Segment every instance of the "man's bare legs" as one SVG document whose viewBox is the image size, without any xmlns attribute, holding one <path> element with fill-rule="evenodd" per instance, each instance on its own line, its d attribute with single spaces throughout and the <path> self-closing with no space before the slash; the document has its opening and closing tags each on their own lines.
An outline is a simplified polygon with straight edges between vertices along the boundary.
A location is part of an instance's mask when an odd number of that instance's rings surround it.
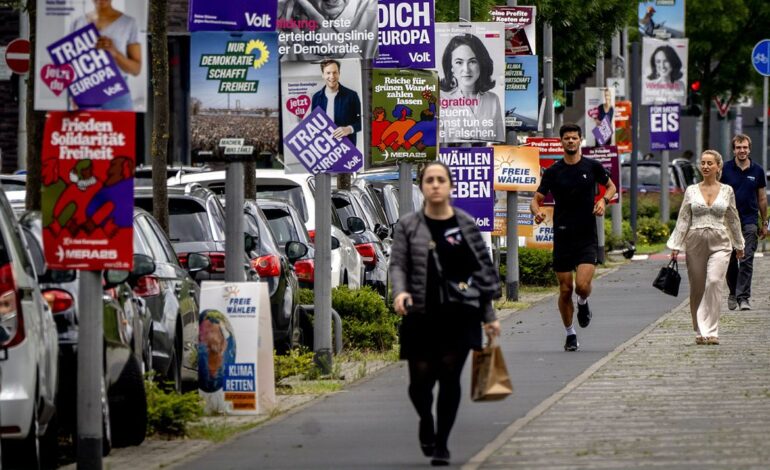
<svg viewBox="0 0 770 470">
<path fill-rule="evenodd" d="M 578 264 L 574 278 L 572 272 L 556 272 L 559 283 L 559 293 L 558 306 L 567 335 L 567 342 L 565 345 L 565 350 L 570 351 L 578 351 L 578 345 L 573 323 L 574 312 L 573 293 L 577 293 L 580 302 L 584 304 L 577 307 L 582 311 L 578 316 L 581 321 L 581 327 L 587 326 L 590 321 L 590 312 L 587 305 L 587 299 L 591 293 L 592 285 L 592 280 L 595 270 L 595 265 L 591 264 Z"/>
</svg>

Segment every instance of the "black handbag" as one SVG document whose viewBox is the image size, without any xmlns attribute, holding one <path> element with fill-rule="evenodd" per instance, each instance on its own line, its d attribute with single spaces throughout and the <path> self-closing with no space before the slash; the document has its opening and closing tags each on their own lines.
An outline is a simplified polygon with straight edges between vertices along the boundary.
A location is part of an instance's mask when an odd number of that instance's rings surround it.
<svg viewBox="0 0 770 470">
<path fill-rule="evenodd" d="M 681 277 L 678 271 L 678 264 L 676 259 L 672 259 L 667 266 L 661 268 L 653 283 L 653 287 L 654 287 L 671 296 L 678 296 L 681 279 Z"/>
<path fill-rule="evenodd" d="M 465 281 L 454 281 L 445 279 L 440 261 L 435 249 L 435 242 L 430 241 L 430 251 L 434 261 L 440 280 L 439 299 L 441 304 L 460 304 L 475 309 L 479 309 L 481 305 L 481 294 L 479 290 L 472 285 L 472 277 Z"/>
</svg>

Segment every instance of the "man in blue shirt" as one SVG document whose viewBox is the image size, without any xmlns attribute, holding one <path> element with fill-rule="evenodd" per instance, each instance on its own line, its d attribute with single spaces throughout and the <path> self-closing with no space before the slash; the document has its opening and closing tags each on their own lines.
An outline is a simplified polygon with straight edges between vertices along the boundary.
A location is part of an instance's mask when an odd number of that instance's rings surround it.
<svg viewBox="0 0 770 470">
<path fill-rule="evenodd" d="M 749 158 L 751 147 L 751 140 L 746 134 L 738 134 L 732 140 L 733 151 L 735 159 L 725 162 L 721 178 L 721 182 L 729 185 L 733 188 L 740 217 L 743 235 L 746 243 L 744 257 L 739 263 L 734 252 L 731 257 L 726 277 L 729 289 L 728 309 L 752 310 L 750 302 L 754 252 L 756 251 L 758 239 L 763 239 L 767 234 L 767 214 L 766 177 L 763 168 Z"/>
</svg>

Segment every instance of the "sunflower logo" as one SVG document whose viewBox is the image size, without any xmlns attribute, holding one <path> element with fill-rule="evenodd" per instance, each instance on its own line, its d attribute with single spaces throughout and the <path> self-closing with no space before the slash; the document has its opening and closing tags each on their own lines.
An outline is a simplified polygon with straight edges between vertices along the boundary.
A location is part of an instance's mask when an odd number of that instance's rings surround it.
<svg viewBox="0 0 770 470">
<path fill-rule="evenodd" d="M 267 46 L 264 41 L 258 39 L 254 39 L 249 41 L 246 48 L 246 54 L 251 54 L 256 49 L 259 53 L 255 58 L 253 64 L 253 68 L 258 69 L 262 67 L 269 59 L 270 54 Z"/>
</svg>

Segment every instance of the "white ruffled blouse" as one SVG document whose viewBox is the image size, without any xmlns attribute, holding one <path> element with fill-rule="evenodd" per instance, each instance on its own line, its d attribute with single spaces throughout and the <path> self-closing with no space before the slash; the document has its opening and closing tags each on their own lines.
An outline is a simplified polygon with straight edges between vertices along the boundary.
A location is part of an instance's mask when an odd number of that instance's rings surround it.
<svg viewBox="0 0 770 470">
<path fill-rule="evenodd" d="M 745 244 L 741 229 L 739 214 L 736 207 L 735 196 L 731 186 L 724 184 L 720 184 L 720 189 L 716 198 L 711 206 L 707 205 L 702 193 L 698 184 L 687 186 L 675 228 L 667 243 L 669 249 L 682 251 L 685 247 L 685 239 L 690 230 L 705 228 L 727 231 L 733 248 L 737 250 L 743 250 Z"/>
</svg>

